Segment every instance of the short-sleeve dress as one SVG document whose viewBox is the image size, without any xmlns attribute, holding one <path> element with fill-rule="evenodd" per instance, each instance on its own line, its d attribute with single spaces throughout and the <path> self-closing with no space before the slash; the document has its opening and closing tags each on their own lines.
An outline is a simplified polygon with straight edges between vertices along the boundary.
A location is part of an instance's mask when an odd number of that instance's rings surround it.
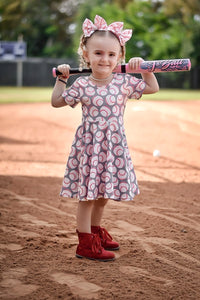
<svg viewBox="0 0 200 300">
<path fill-rule="evenodd" d="M 68 159 L 61 190 L 60 195 L 64 197 L 76 198 L 80 201 L 95 200 L 99 198 L 112 199 L 118 201 L 124 200 L 125 201 L 132 200 L 135 195 L 139 194 L 139 190 L 131 158 L 127 144 L 125 133 L 123 117 L 127 99 L 131 98 L 138 99 L 141 97 L 146 84 L 144 81 L 128 74 L 121 74 L 115 73 L 112 80 L 108 85 L 99 87 L 92 82 L 88 76 L 79 77 L 70 88 L 64 91 L 62 95 L 68 105 L 74 107 L 80 102 L 82 106 L 82 123 L 77 129 Z"/>
</svg>

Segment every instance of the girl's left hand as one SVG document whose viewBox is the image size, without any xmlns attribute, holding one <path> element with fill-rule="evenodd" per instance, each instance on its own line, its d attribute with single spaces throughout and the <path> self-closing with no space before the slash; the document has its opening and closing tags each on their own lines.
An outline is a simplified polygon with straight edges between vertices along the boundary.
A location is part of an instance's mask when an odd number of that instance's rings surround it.
<svg viewBox="0 0 200 300">
<path fill-rule="evenodd" d="M 129 68 L 133 70 L 137 70 L 139 69 L 142 62 L 144 62 L 144 60 L 140 57 L 133 57 L 135 58 L 131 58 L 128 63 L 129 64 Z"/>
</svg>

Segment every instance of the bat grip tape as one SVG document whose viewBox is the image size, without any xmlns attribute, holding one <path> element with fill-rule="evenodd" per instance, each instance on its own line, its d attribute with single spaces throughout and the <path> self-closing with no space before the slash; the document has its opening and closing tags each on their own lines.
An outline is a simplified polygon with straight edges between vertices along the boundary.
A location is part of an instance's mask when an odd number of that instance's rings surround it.
<svg viewBox="0 0 200 300">
<path fill-rule="evenodd" d="M 124 64 L 122 65 L 121 66 L 121 71 L 122 73 L 126 73 L 126 65 Z"/>
</svg>

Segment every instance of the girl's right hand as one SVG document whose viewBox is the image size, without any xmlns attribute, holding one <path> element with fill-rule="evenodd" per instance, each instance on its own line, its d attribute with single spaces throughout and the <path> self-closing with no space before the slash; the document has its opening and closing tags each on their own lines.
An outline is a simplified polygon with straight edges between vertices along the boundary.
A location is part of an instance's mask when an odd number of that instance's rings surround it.
<svg viewBox="0 0 200 300">
<path fill-rule="evenodd" d="M 56 80 L 55 85 L 53 90 L 51 99 L 51 103 L 53 107 L 61 107 L 67 105 L 67 104 L 62 96 L 62 94 L 64 91 L 66 87 L 66 79 L 67 77 L 68 79 L 69 75 L 70 66 L 66 64 L 62 64 L 57 67 L 58 71 L 59 71 L 63 74 L 62 75 L 58 75 Z M 63 84 L 64 82 L 65 84 Z"/>
<path fill-rule="evenodd" d="M 62 75 L 58 75 L 59 78 L 68 78 L 69 77 L 69 73 L 70 67 L 68 64 L 61 64 L 63 65 L 58 65 L 57 69 L 62 73 Z"/>
</svg>

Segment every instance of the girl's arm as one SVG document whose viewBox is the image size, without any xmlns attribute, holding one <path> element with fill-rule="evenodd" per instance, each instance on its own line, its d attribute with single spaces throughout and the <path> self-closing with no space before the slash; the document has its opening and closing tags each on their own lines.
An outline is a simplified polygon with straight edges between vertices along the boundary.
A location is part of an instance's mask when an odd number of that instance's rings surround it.
<svg viewBox="0 0 200 300">
<path fill-rule="evenodd" d="M 150 94 L 155 93 L 159 91 L 159 86 L 156 78 L 154 74 L 152 73 L 141 73 L 142 77 L 146 84 L 146 86 L 143 92 L 145 94 Z M 129 66 L 133 71 L 134 73 L 134 70 L 139 68 L 140 64 L 144 61 L 142 58 L 138 57 L 134 58 L 131 58 L 129 61 Z"/>
<path fill-rule="evenodd" d="M 51 101 L 51 105 L 54 107 L 59 107 L 66 106 L 67 104 L 62 96 L 62 93 L 65 91 L 66 87 L 64 83 L 60 81 L 59 82 L 59 78 L 65 81 L 66 81 L 69 76 L 69 69 L 70 67 L 71 66 L 63 64 L 65 65 L 60 65 L 56 68 L 64 75 L 57 77 L 56 81 L 52 94 Z"/>
<path fill-rule="evenodd" d="M 155 93 L 159 91 L 159 86 L 156 78 L 154 74 L 152 73 L 141 73 L 142 77 L 146 84 L 146 86 L 143 92 L 145 94 L 150 94 Z"/>
</svg>

